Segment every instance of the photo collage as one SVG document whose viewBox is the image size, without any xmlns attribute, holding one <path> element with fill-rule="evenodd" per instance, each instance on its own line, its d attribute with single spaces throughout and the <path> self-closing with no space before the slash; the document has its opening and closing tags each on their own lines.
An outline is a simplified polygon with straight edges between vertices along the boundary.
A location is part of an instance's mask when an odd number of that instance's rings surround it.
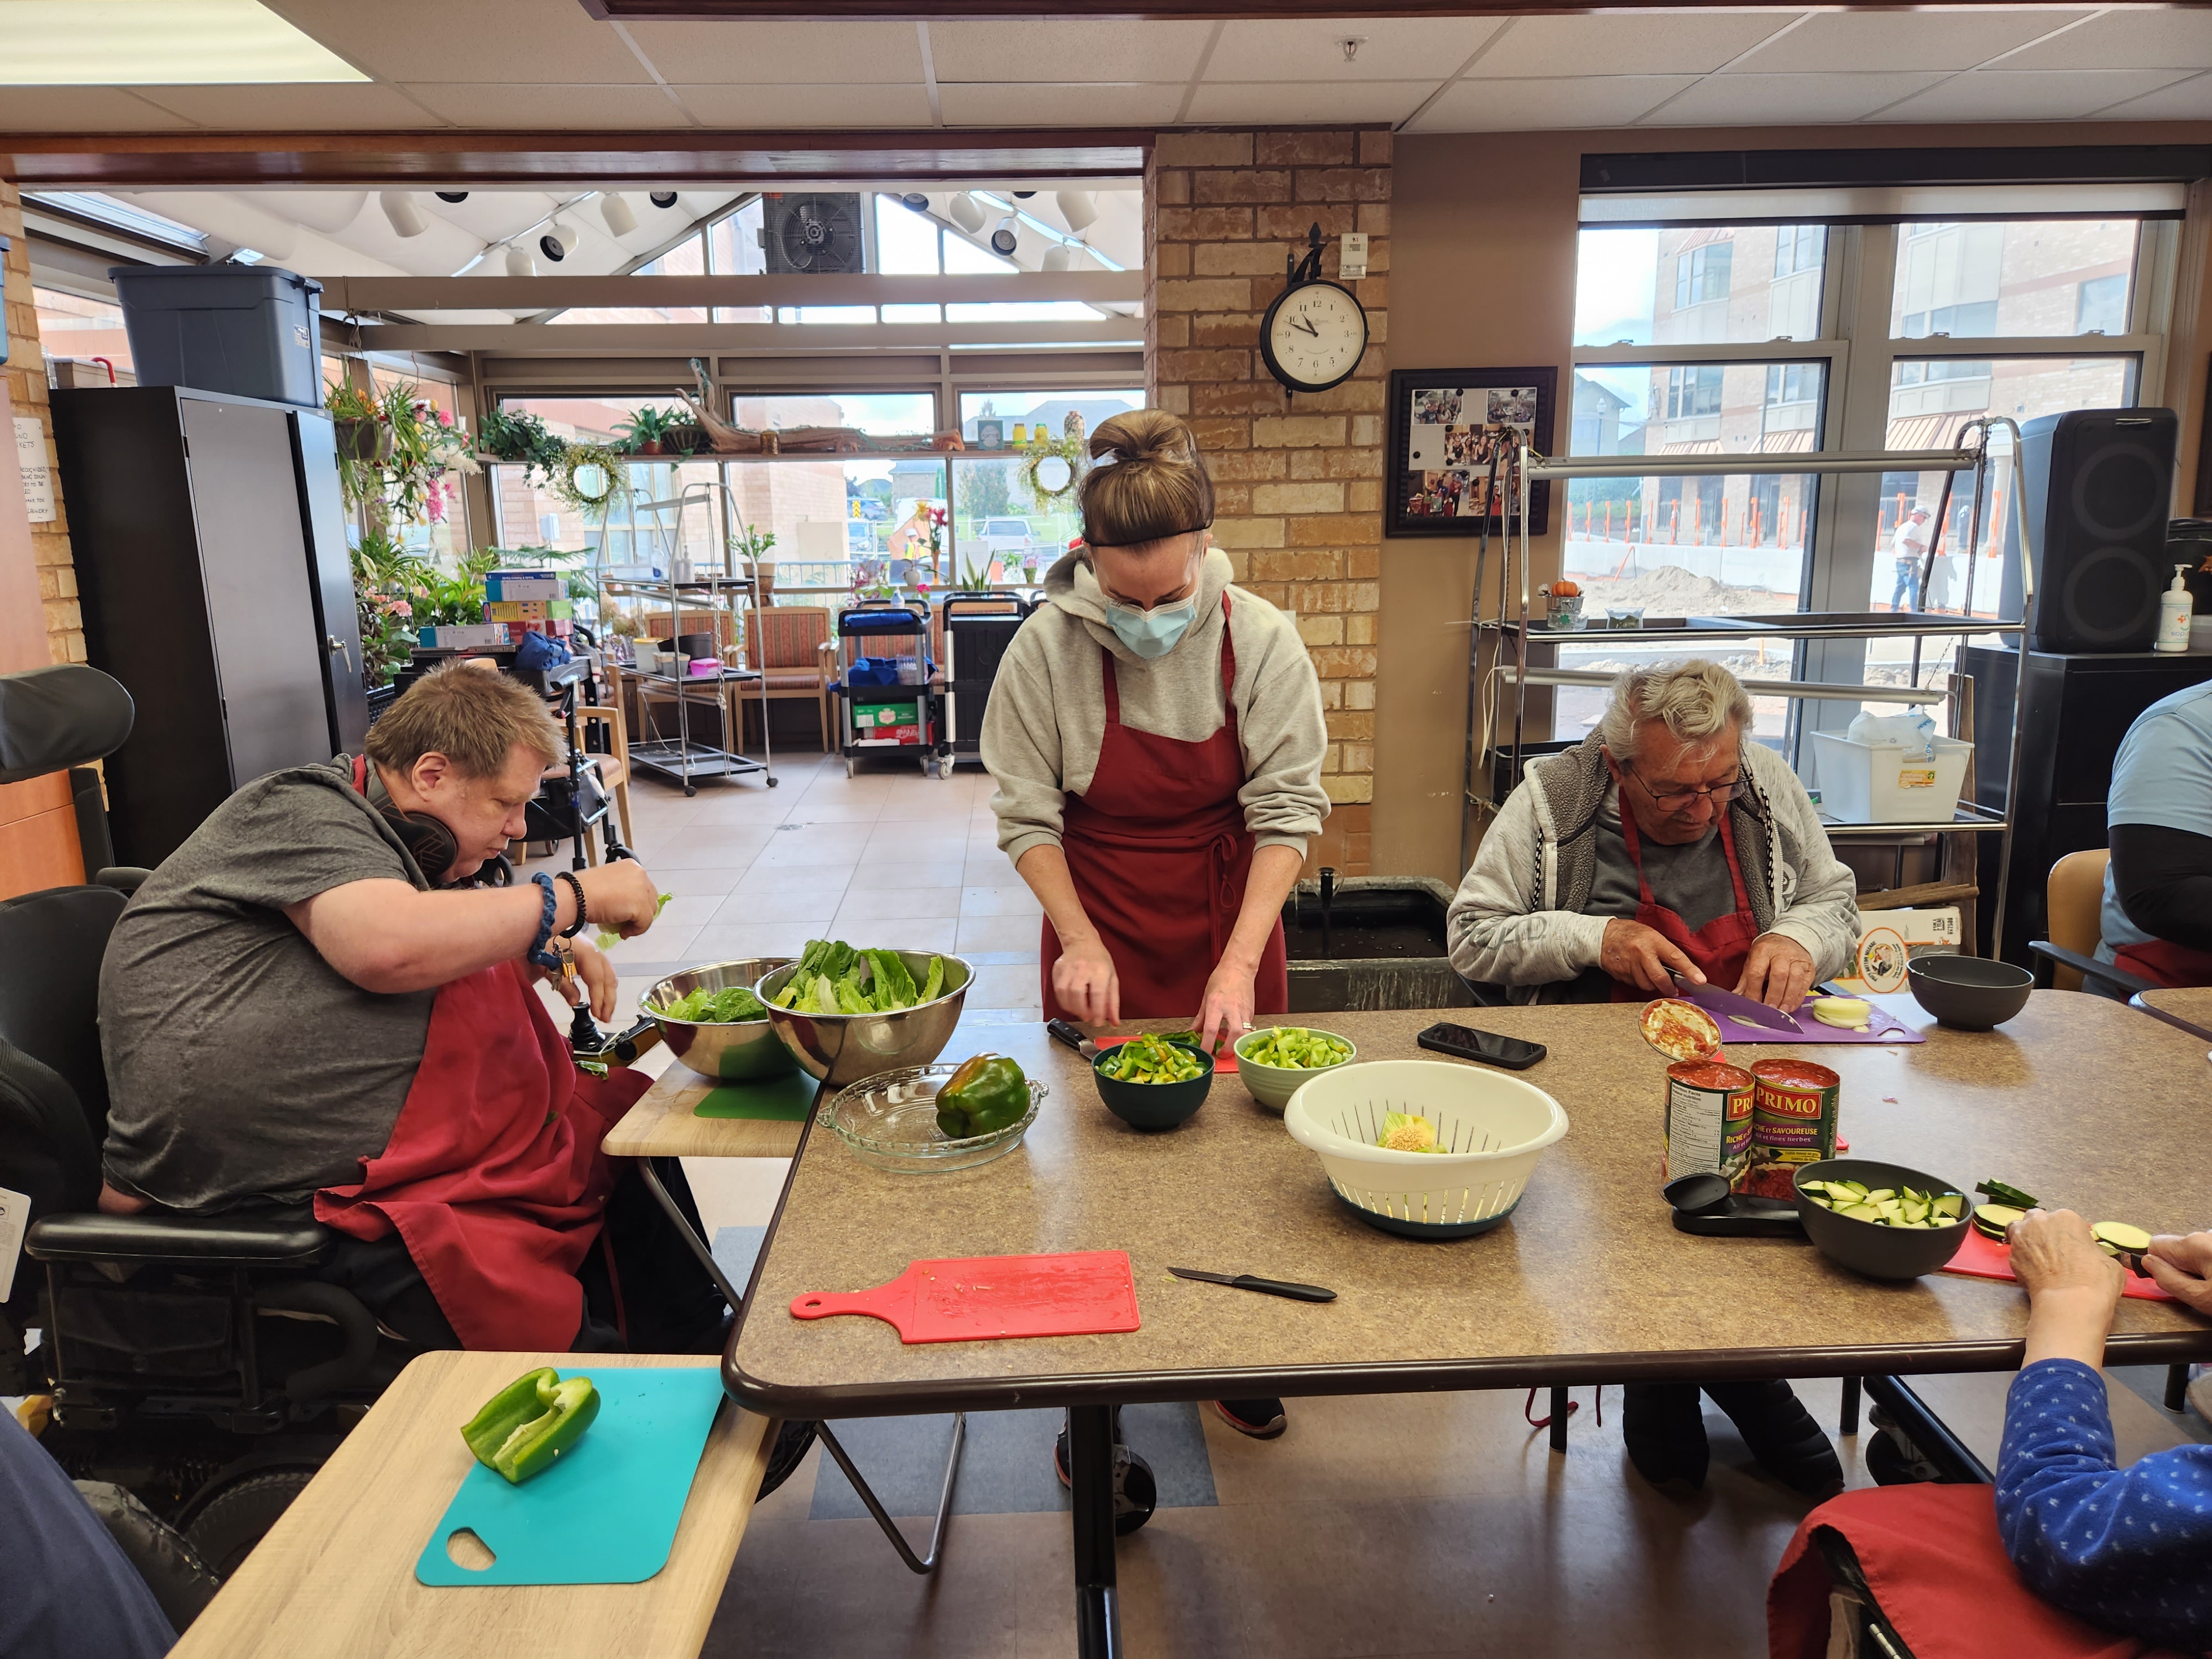
<svg viewBox="0 0 2212 1659">
<path fill-rule="evenodd" d="M 1403 512 L 1407 518 L 1461 519 L 1494 515 L 1514 501 L 1516 456 L 1522 443 L 1533 443 L 1539 393 L 1533 386 L 1413 389 L 1410 393 L 1408 441 L 1402 479 Z M 1489 501 L 1493 461 L 1500 504 Z"/>
</svg>

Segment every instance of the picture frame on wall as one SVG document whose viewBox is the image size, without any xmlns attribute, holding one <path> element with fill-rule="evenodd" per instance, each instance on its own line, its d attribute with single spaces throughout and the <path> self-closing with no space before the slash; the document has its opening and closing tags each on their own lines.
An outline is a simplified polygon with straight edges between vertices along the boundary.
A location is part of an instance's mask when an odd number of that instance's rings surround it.
<svg viewBox="0 0 2212 1659">
<path fill-rule="evenodd" d="M 1508 513 L 1517 516 L 1516 453 L 1524 441 L 1541 454 L 1552 454 L 1558 379 L 1556 367 L 1397 370 L 1389 376 L 1385 532 L 1389 537 L 1478 536 L 1486 518 L 1492 534 L 1504 533 Z M 1530 533 L 1547 533 L 1551 489 L 1541 483 L 1531 491 Z M 1495 459 L 1497 500 L 1488 499 Z"/>
</svg>

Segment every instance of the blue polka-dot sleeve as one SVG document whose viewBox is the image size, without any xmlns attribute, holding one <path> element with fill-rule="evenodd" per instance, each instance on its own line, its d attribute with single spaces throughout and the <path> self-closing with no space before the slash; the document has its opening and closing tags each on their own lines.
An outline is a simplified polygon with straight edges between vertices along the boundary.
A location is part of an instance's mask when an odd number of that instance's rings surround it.
<svg viewBox="0 0 2212 1659">
<path fill-rule="evenodd" d="M 2104 1382 L 2096 1370 L 2074 1360 L 2055 1359 L 2027 1367 L 2015 1377 L 2009 1393 L 1996 1496 L 2000 1529 L 2007 1552 L 2027 1584 L 2051 1603 L 2106 1629 L 2196 1652 L 2212 1648 L 2212 1445 L 2188 1445 L 2148 1455 L 2125 1469 L 2118 1469 Z"/>
</svg>

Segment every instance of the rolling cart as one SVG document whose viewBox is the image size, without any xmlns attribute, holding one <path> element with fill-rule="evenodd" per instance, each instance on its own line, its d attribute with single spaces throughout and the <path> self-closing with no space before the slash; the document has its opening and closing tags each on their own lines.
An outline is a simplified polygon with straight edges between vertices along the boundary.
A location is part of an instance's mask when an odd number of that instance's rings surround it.
<svg viewBox="0 0 2212 1659">
<path fill-rule="evenodd" d="M 990 693 L 1000 665 L 1016 633 L 1034 607 L 1019 594 L 994 592 L 954 592 L 944 597 L 943 731 L 939 745 L 940 777 L 950 779 L 959 760 L 980 761 L 980 736 Z"/>
<path fill-rule="evenodd" d="M 926 776 L 936 753 L 939 701 L 928 655 L 931 612 L 926 599 L 891 605 L 876 604 L 841 611 L 837 617 L 840 672 L 830 688 L 838 713 L 838 747 L 851 776 L 860 757 L 906 751 L 917 757 Z M 883 664 L 897 664 L 902 658 L 911 659 L 913 679 L 880 678 Z"/>
</svg>

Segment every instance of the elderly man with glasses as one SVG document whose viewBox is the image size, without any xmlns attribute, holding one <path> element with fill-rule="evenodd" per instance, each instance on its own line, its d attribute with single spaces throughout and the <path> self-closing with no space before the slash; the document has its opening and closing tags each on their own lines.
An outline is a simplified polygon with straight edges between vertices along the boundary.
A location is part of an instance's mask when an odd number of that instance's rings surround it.
<svg viewBox="0 0 2212 1659">
<path fill-rule="evenodd" d="M 1670 970 L 1794 1012 L 1815 981 L 1839 971 L 1853 955 L 1859 933 L 1853 874 L 1836 859 L 1804 788 L 1779 755 L 1745 738 L 1753 717 L 1749 697 L 1728 670 L 1706 660 L 1631 667 L 1619 677 L 1595 732 L 1572 749 L 1534 761 L 1491 824 L 1450 907 L 1448 926 L 1453 965 L 1470 981 L 1502 988 L 1513 1001 L 1636 1001 L 1674 992 Z M 1825 1497 L 1842 1484 L 1836 1453 L 1784 1381 L 1706 1384 L 1764 1468 L 1808 1497 Z M 1709 1455 L 1697 1384 L 1634 1384 L 1626 1389 L 1623 1438 L 1635 1468 L 1656 1486 L 1702 1486 Z"/>
</svg>

